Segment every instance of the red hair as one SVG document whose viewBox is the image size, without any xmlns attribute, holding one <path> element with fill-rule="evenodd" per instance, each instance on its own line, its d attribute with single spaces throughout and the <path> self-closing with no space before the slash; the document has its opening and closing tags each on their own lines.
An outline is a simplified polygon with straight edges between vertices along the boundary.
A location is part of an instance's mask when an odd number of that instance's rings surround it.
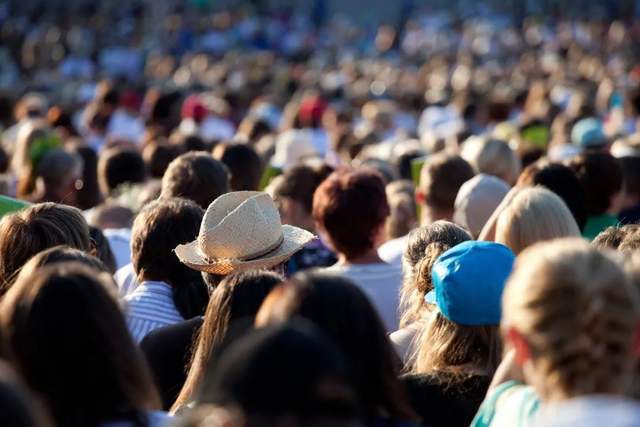
<svg viewBox="0 0 640 427">
<path fill-rule="evenodd" d="M 383 226 L 390 211 L 387 201 L 384 182 L 382 178 L 377 172 L 367 169 L 353 170 L 347 169 L 334 172 L 319 186 L 314 195 L 313 206 L 313 217 L 319 229 L 327 232 L 335 249 L 349 259 L 360 256 L 372 249 L 375 243 L 375 233 Z"/>
</svg>

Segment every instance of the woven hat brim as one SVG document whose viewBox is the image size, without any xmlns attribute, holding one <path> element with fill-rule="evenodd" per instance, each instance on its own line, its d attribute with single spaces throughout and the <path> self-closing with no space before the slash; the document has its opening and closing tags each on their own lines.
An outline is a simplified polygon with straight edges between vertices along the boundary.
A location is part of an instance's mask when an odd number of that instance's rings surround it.
<svg viewBox="0 0 640 427">
<path fill-rule="evenodd" d="M 283 242 L 278 248 L 261 257 L 251 260 L 245 261 L 234 259 L 221 259 L 214 262 L 208 262 L 199 250 L 197 240 L 187 244 L 176 246 L 175 252 L 180 262 L 195 270 L 220 275 L 226 275 L 234 272 L 273 267 L 283 262 L 300 250 L 308 243 L 316 239 L 315 235 L 303 229 L 288 225 L 282 225 L 283 237 Z"/>
</svg>

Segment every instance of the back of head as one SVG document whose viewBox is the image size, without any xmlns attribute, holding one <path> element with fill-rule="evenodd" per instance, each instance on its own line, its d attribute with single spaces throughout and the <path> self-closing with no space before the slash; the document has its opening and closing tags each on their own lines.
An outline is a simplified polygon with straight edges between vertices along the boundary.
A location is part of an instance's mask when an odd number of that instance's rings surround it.
<svg viewBox="0 0 640 427">
<path fill-rule="evenodd" d="M 87 252 L 91 250 L 89 228 L 81 213 L 78 209 L 67 206 L 49 203 L 35 205 L 17 213 L 5 216 L 0 223 L 0 275 L 1 293 L 6 292 L 7 287 L 11 286 L 14 276 L 19 270 L 32 256 L 45 249 L 59 245 L 66 245 Z"/>
<path fill-rule="evenodd" d="M 174 197 L 179 197 L 192 200 L 205 209 L 219 196 L 230 191 L 229 172 L 224 164 L 216 160 L 209 154 L 205 152 L 189 152 L 178 157 L 171 162 L 162 179 L 162 186 L 161 197 L 165 198 Z"/>
<path fill-rule="evenodd" d="M 189 200 L 177 198 L 166 198 L 157 200 L 145 206 L 135 219 L 131 234 L 132 264 L 139 281 L 161 281 L 170 285 L 173 289 L 174 299 L 177 308 L 184 318 L 190 318 L 202 314 L 208 300 L 208 294 L 199 272 L 191 269 L 180 262 L 173 251 L 176 246 L 193 241 L 197 236 L 204 213 L 203 209 L 194 202 Z"/>
<path fill-rule="evenodd" d="M 250 145 L 235 143 L 233 144 L 220 144 L 213 149 L 213 157 L 223 163 L 229 170 L 231 175 L 230 184 L 231 191 L 257 191 L 261 180 L 263 169 L 262 161 L 254 149 Z"/>
<path fill-rule="evenodd" d="M 297 274 L 282 286 L 275 289 L 269 296 L 257 315 L 256 324 L 261 325 L 281 322 L 299 316 L 311 321 L 331 337 L 343 352 L 346 358 L 367 417 L 377 417 L 384 413 L 395 419 L 406 419 L 411 417 L 411 412 L 406 405 L 397 382 L 397 357 L 391 347 L 381 320 L 374 308 L 364 293 L 350 281 L 341 277 L 312 272 Z"/>
<path fill-rule="evenodd" d="M 576 237 L 580 235 L 580 231 L 571 213 L 562 199 L 554 193 L 542 187 L 524 189 L 514 197 L 511 203 L 500 215 L 497 223 L 495 241 L 504 244 L 512 249 L 517 254 L 529 246 L 541 241 L 549 240 L 566 237 Z"/>
<path fill-rule="evenodd" d="M 477 238 L 480 234 L 484 226 L 510 189 L 509 185 L 501 179 L 494 176 L 483 174 L 479 174 L 463 184 L 458 192 L 455 202 L 455 208 L 453 218 L 454 222 L 466 228 L 470 232 L 472 236 Z"/>
<path fill-rule="evenodd" d="M 279 179 L 273 189 L 273 195 L 274 199 L 283 198 L 289 198 L 299 203 L 309 215 L 311 214 L 313 206 L 313 199 L 315 191 L 322 182 L 332 173 L 332 169 L 328 166 L 324 165 L 317 167 L 310 165 L 299 165 L 291 168 L 284 172 Z"/>
<path fill-rule="evenodd" d="M 82 177 L 83 162 L 81 157 L 70 152 L 60 149 L 54 149 L 46 154 L 39 163 L 35 174 L 37 178 L 42 179 L 46 190 L 68 190 L 74 192 L 79 189 L 75 186 L 75 180 Z"/>
<path fill-rule="evenodd" d="M 503 299 L 503 327 L 517 331 L 528 342 L 534 377 L 526 379 L 535 385 L 543 400 L 560 400 L 588 394 L 622 394 L 629 379 L 634 360 L 632 350 L 638 320 L 637 297 L 622 269 L 615 260 L 605 253 L 591 247 L 582 239 L 566 239 L 537 245 L 523 252 L 516 262 L 515 270 L 506 287 Z"/>
<path fill-rule="evenodd" d="M 423 317 L 426 307 L 424 299 L 425 295 L 433 289 L 431 278 L 431 270 L 438 256 L 459 243 L 472 239 L 471 235 L 459 226 L 446 221 L 437 221 L 429 225 L 419 228 L 410 233 L 403 255 L 404 280 L 401 295 L 401 328 Z"/>
<path fill-rule="evenodd" d="M 390 209 L 390 213 L 386 223 L 386 234 L 388 239 L 395 239 L 406 235 L 417 226 L 417 212 L 415 200 L 415 191 L 411 181 L 394 181 L 386 186 L 386 193 Z"/>
<path fill-rule="evenodd" d="M 151 178 L 161 179 L 165 173 L 169 165 L 179 154 L 178 148 L 172 145 L 152 142 L 143 149 L 142 155 L 148 171 Z"/>
<path fill-rule="evenodd" d="M 455 199 L 460 188 L 463 184 L 474 176 L 474 170 L 466 161 L 459 156 L 442 152 L 433 155 L 428 158 L 422 169 L 420 177 L 420 183 L 418 189 L 418 196 L 429 209 L 434 210 L 438 219 L 450 219 L 453 214 L 454 209 Z"/>
<path fill-rule="evenodd" d="M 619 161 L 608 153 L 586 153 L 571 160 L 569 165 L 575 173 L 582 185 L 585 192 L 586 200 L 587 212 L 588 216 L 601 215 L 607 212 L 611 206 L 613 197 L 621 190 L 623 182 L 623 174 Z"/>
<path fill-rule="evenodd" d="M 346 376 L 346 368 L 340 352 L 328 338 L 310 324 L 298 322 L 293 324 L 267 327 L 253 332 L 231 345 L 208 373 L 200 400 L 204 403 L 212 403 L 226 407 L 239 407 L 250 423 L 250 419 L 261 419 L 268 424 L 276 424 L 284 418 L 290 423 L 308 425 L 318 420 L 356 418 L 356 401 Z"/>
<path fill-rule="evenodd" d="M 116 288 L 110 276 L 75 263 L 60 263 L 35 270 L 32 275 L 21 277 L 0 303 L 0 323 L 7 333 L 7 339 L 16 367 L 27 383 L 46 403 L 57 425 L 98 425 L 107 420 L 132 418 L 136 412 L 155 408 L 158 400 L 142 357 L 130 336 L 116 296 Z"/>
<path fill-rule="evenodd" d="M 509 146 L 506 142 L 495 139 L 488 139 L 480 137 L 471 137 L 464 142 L 462 149 L 461 156 L 472 165 L 477 173 L 482 173 L 498 177 L 510 185 L 514 184 L 520 173 L 521 167 L 520 160 L 516 154 Z"/>
<path fill-rule="evenodd" d="M 208 364 L 223 342 L 230 324 L 235 321 L 250 319 L 252 324 L 258 311 L 264 300 L 271 291 L 285 279 L 281 276 L 273 272 L 258 270 L 232 274 L 224 278 L 216 287 L 211 296 L 205 315 L 205 320 L 195 342 L 195 352 L 192 358 L 186 381 L 180 393 L 173 406 L 174 411 L 190 402 L 201 385 Z"/>
<path fill-rule="evenodd" d="M 63 245 L 59 245 L 42 251 L 32 257 L 22 268 L 16 280 L 21 280 L 26 276 L 30 276 L 37 270 L 46 266 L 62 263 L 68 263 L 72 262 L 76 264 L 84 265 L 86 267 L 101 273 L 113 274 L 105 265 L 101 260 L 83 251 Z"/>
<path fill-rule="evenodd" d="M 587 212 L 585 191 L 581 183 L 574 172 L 568 167 L 559 163 L 552 163 L 544 161 L 539 161 L 525 168 L 525 169 L 518 179 L 517 186 L 533 186 L 540 185 L 550 190 L 562 198 L 571 212 L 580 230 L 583 230 L 587 219 Z"/>
<path fill-rule="evenodd" d="M 384 183 L 379 174 L 368 169 L 338 171 L 329 176 L 317 189 L 314 195 L 313 206 L 313 216 L 318 229 L 327 233 L 334 248 L 349 259 L 355 258 L 364 254 L 373 249 L 375 245 L 389 212 Z"/>
<path fill-rule="evenodd" d="M 99 185 L 101 190 L 105 196 L 109 196 L 120 186 L 124 184 L 133 184 L 145 182 L 146 177 L 146 169 L 144 161 L 141 154 L 137 150 L 118 148 L 113 148 L 103 152 L 99 157 L 98 166 L 98 175 Z"/>
</svg>

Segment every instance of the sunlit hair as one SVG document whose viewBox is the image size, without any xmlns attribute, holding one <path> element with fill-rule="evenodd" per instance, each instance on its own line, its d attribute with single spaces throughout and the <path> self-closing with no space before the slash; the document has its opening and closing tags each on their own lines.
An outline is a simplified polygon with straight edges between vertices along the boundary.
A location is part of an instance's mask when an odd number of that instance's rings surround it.
<svg viewBox="0 0 640 427">
<path fill-rule="evenodd" d="M 533 244 L 538 242 L 565 237 L 575 237 L 580 236 L 580 231 L 573 216 L 562 199 L 554 193 L 542 187 L 524 189 L 516 195 L 509 206 L 499 215 L 496 231 L 495 241 L 504 244 L 512 249 L 517 254 Z"/>
<path fill-rule="evenodd" d="M 89 253 L 92 249 L 89 228 L 81 212 L 77 208 L 51 203 L 34 205 L 22 211 L 4 217 L 0 223 L 0 294 L 4 293 L 10 286 L 20 268 L 33 256 L 41 251 L 57 245 L 66 245 Z"/>
<path fill-rule="evenodd" d="M 97 425 L 114 420 L 141 420 L 147 411 L 159 408 L 160 402 L 142 354 L 130 336 L 122 310 L 117 299 L 117 291 L 111 276 L 76 263 L 60 263 L 38 269 L 31 275 L 21 277 L 6 295 L 0 304 L 0 324 L 6 336 L 10 351 L 10 360 L 29 386 L 45 403 L 57 426 Z"/>
<path fill-rule="evenodd" d="M 423 330 L 416 339 L 416 350 L 411 356 L 408 364 L 410 372 L 420 374 L 427 374 L 444 383 L 451 384 L 462 381 L 472 375 L 480 375 L 492 377 L 501 359 L 502 348 L 498 326 L 491 325 L 481 326 L 467 326 L 448 320 L 440 312 L 429 313 Z"/>
<path fill-rule="evenodd" d="M 481 137 L 471 137 L 465 141 L 462 147 L 461 156 L 474 167 L 477 173 L 482 173 L 492 175 L 500 178 L 511 185 L 516 181 L 521 170 L 521 163 L 519 158 L 506 142 L 495 139 L 488 139 Z"/>
<path fill-rule="evenodd" d="M 525 251 L 518 257 L 513 274 L 507 283 L 503 297 L 503 329 L 515 328 L 529 344 L 532 370 L 531 380 L 543 400 L 561 400 L 595 393 L 620 394 L 627 387 L 634 363 L 632 348 L 638 320 L 637 295 L 621 267 L 611 256 L 590 246 L 583 239 L 565 239 L 539 244 Z"/>
<path fill-rule="evenodd" d="M 424 299 L 425 295 L 433 289 L 431 278 L 431 270 L 437 258 L 443 253 L 457 244 L 471 239 L 469 233 L 459 226 L 446 221 L 437 221 L 430 225 L 419 228 L 411 232 L 403 255 L 404 282 L 401 292 L 400 309 L 401 313 L 400 328 L 405 327 L 423 318 L 428 307 Z"/>
<path fill-rule="evenodd" d="M 219 283 L 212 294 L 205 313 L 203 325 L 194 342 L 194 353 L 191 359 L 187 379 L 171 410 L 176 411 L 191 401 L 194 397 L 203 380 L 210 359 L 224 339 L 229 323 L 242 317 L 254 317 L 258 311 L 263 301 L 272 289 L 283 281 L 283 277 L 275 273 L 267 271 L 251 271 L 229 275 Z"/>
</svg>

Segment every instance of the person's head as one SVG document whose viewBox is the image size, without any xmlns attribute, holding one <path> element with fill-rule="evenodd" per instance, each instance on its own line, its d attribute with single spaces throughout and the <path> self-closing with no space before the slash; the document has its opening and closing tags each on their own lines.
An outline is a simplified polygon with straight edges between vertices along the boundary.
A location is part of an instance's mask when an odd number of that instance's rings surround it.
<svg viewBox="0 0 640 427">
<path fill-rule="evenodd" d="M 463 184 L 458 192 L 455 200 L 453 221 L 468 230 L 475 239 L 479 236 L 484 226 L 503 199 L 509 191 L 509 185 L 499 178 L 489 175 L 483 174 L 479 174 Z"/>
<path fill-rule="evenodd" d="M 503 288 L 513 266 L 515 256 L 511 250 L 501 244 L 490 242 L 466 241 L 455 246 L 440 255 L 431 269 L 431 278 L 433 290 L 426 294 L 425 301 L 436 305 L 437 310 L 429 314 L 424 328 L 417 339 L 417 347 L 411 361 L 411 371 L 418 373 L 426 373 L 441 377 L 444 380 L 453 382 L 470 374 L 492 376 L 500 360 L 501 346 L 498 329 L 501 316 L 501 300 Z"/>
<path fill-rule="evenodd" d="M 582 239 L 564 239 L 554 242 L 543 243 L 528 249 L 519 256 L 504 292 L 502 328 L 505 338 L 515 350 L 515 362 L 523 368 L 526 381 L 534 387 L 543 401 L 558 401 L 589 394 L 622 394 L 631 379 L 635 358 L 632 354 L 638 323 L 637 297 L 622 269 L 608 254 L 591 247 Z"/>
<path fill-rule="evenodd" d="M 199 406 L 211 404 L 242 412 L 245 426 L 286 425 L 294 427 L 313 426 L 347 426 L 359 419 L 357 400 L 352 388 L 344 358 L 334 343 L 321 331 L 309 323 L 298 320 L 284 325 L 272 326 L 253 331 L 232 343 L 215 363 L 210 364 L 199 399 Z"/>
<path fill-rule="evenodd" d="M 586 199 L 587 215 L 592 216 L 601 215 L 609 211 L 613 204 L 616 197 L 622 188 L 623 182 L 623 173 L 619 161 L 608 153 L 586 153 L 572 159 L 569 164 L 581 183 L 585 192 Z"/>
<path fill-rule="evenodd" d="M 402 180 L 392 182 L 386 186 L 386 192 L 390 210 L 390 214 L 386 222 L 386 237 L 389 239 L 395 239 L 406 235 L 417 226 L 417 217 L 414 186 L 411 181 L 406 181 Z"/>
<path fill-rule="evenodd" d="M 616 251 L 631 229 L 631 227 L 637 227 L 636 225 L 619 227 L 613 226 L 608 227 L 597 235 L 591 243 L 592 246 L 598 249 L 605 250 L 607 249 Z"/>
<path fill-rule="evenodd" d="M 174 411 L 187 404 L 193 399 L 202 382 L 209 361 L 214 355 L 223 340 L 230 324 L 238 319 L 247 318 L 253 320 L 264 300 L 271 291 L 284 280 L 282 276 L 272 272 L 257 270 L 228 275 L 215 287 L 205 313 L 205 320 L 202 327 L 198 333 L 194 346 L 195 351 L 190 364 L 187 378 L 181 391 L 173 406 Z"/>
<path fill-rule="evenodd" d="M 102 230 L 111 229 L 131 228 L 134 218 L 134 212 L 129 208 L 113 202 L 105 202 L 93 209 L 89 219 L 90 224 Z"/>
<path fill-rule="evenodd" d="M 157 200 L 145 206 L 135 219 L 131 234 L 132 263 L 139 282 L 150 281 L 161 281 L 170 285 L 173 289 L 173 297 L 178 310 L 184 318 L 190 318 L 203 313 L 208 300 L 208 292 L 199 273 L 182 264 L 174 253 L 174 249 L 177 245 L 186 243 L 195 239 L 199 231 L 204 212 L 202 208 L 192 201 L 178 198 L 167 198 Z"/>
<path fill-rule="evenodd" d="M 41 251 L 57 245 L 66 245 L 88 253 L 92 251 L 92 245 L 88 226 L 81 212 L 77 209 L 72 207 L 50 203 L 34 205 L 22 211 L 4 217 L 0 223 L 0 294 L 4 294 L 13 281 L 14 276 L 31 257 Z"/>
<path fill-rule="evenodd" d="M 344 354 L 365 414 L 369 418 L 387 416 L 393 419 L 411 419 L 411 411 L 408 407 L 397 380 L 398 368 L 397 358 L 388 339 L 382 322 L 368 298 L 360 289 L 347 279 L 315 272 L 297 274 L 283 285 L 279 286 L 267 297 L 256 318 L 257 327 L 282 322 L 295 317 L 301 317 L 311 321 L 332 338 Z"/>
<path fill-rule="evenodd" d="M 25 276 L 35 275 L 35 271 L 43 267 L 56 264 L 73 262 L 74 263 L 83 265 L 90 269 L 95 270 L 101 273 L 113 274 L 100 259 L 83 251 L 63 245 L 58 245 L 42 251 L 32 257 L 23 267 L 15 280 L 21 280 Z"/>
<path fill-rule="evenodd" d="M 213 151 L 213 157 L 224 164 L 230 172 L 230 185 L 231 191 L 254 191 L 258 190 L 263 170 L 262 162 L 256 151 L 249 144 L 234 143 L 232 144 L 220 144 L 215 147 Z"/>
<path fill-rule="evenodd" d="M 377 248 L 384 238 L 384 225 L 389 212 L 384 183 L 382 179 L 378 174 L 367 169 L 359 170 L 345 170 L 335 172 L 322 182 L 315 192 L 313 202 L 313 216 L 318 231 L 326 236 L 329 243 L 339 254 L 349 260 L 360 257 Z"/>
<path fill-rule="evenodd" d="M 440 219 L 451 221 L 453 216 L 455 200 L 460 187 L 474 176 L 474 170 L 465 160 L 458 156 L 441 152 L 428 157 L 421 171 L 419 185 L 416 193 L 416 197 L 422 213 L 421 223 L 425 225 Z"/>
<path fill-rule="evenodd" d="M 503 244 L 509 247 L 517 254 L 537 242 L 566 237 L 575 237 L 580 236 L 580 231 L 573 216 L 562 199 L 554 193 L 542 187 L 535 187 L 522 189 L 513 199 L 508 207 L 499 215 L 496 227 L 495 241 Z"/>
<path fill-rule="evenodd" d="M 82 159 L 82 188 L 77 191 L 76 196 L 77 207 L 83 210 L 87 210 L 99 205 L 102 200 L 102 196 L 98 182 L 97 166 L 98 160 L 96 153 L 90 146 L 80 145 L 71 145 L 70 150 Z"/>
<path fill-rule="evenodd" d="M 57 425 L 100 425 L 104 422 L 121 419 L 132 419 L 138 411 L 158 409 L 159 401 L 148 370 L 141 354 L 130 336 L 116 293 L 116 287 L 111 276 L 75 263 L 60 263 L 42 268 L 20 278 L 0 303 L 0 324 L 6 334 L 14 366 L 37 396 L 43 400 Z"/>
<path fill-rule="evenodd" d="M 149 172 L 149 176 L 153 179 L 161 179 L 165 173 L 170 163 L 179 155 L 179 151 L 176 146 L 167 144 L 153 142 L 147 145 L 142 152 L 142 154 L 146 167 Z"/>
<path fill-rule="evenodd" d="M 623 182 L 621 195 L 619 202 L 618 210 L 622 211 L 626 209 L 637 207 L 640 203 L 640 156 L 627 156 L 619 158 L 619 162 L 622 168 L 623 174 Z"/>
<path fill-rule="evenodd" d="M 70 152 L 60 149 L 53 149 L 43 156 L 36 169 L 35 176 L 35 196 L 38 202 L 51 202 L 64 203 L 70 205 L 77 205 L 77 192 L 82 188 L 83 182 L 83 162 L 81 157 Z"/>
<path fill-rule="evenodd" d="M 205 209 L 219 196 L 228 192 L 230 188 L 229 172 L 224 164 L 216 160 L 209 154 L 205 152 L 189 152 L 178 157 L 171 162 L 162 179 L 162 186 L 161 197 L 165 198 L 174 197 L 186 198 L 195 202 L 201 207 Z"/>
<path fill-rule="evenodd" d="M 477 173 L 482 173 L 498 177 L 510 185 L 514 184 L 521 170 L 521 165 L 520 160 L 516 154 L 509 146 L 506 142 L 495 139 L 488 139 L 481 137 L 471 137 L 465 141 L 462 147 L 461 156 L 474 168 Z"/>
<path fill-rule="evenodd" d="M 35 121 L 23 125 L 20 129 L 17 136 L 15 152 L 12 161 L 12 167 L 18 178 L 17 189 L 17 193 L 18 197 L 24 198 L 32 194 L 35 189 L 36 173 L 39 164 L 45 155 L 51 150 L 62 147 L 62 141 L 52 130 L 42 123 Z"/>
<path fill-rule="evenodd" d="M 437 258 L 444 252 L 458 244 L 472 239 L 471 235 L 458 225 L 445 221 L 437 221 L 429 225 L 421 227 L 410 233 L 403 255 L 403 261 L 404 279 L 401 294 L 401 317 L 400 326 L 403 327 L 422 319 L 428 306 L 424 299 L 425 295 L 433 289 L 431 278 L 431 270 Z"/>
<path fill-rule="evenodd" d="M 600 151 L 605 150 L 608 146 L 609 142 L 605 134 L 601 120 L 591 117 L 588 118 L 584 118 L 576 122 L 571 129 L 571 140 L 572 144 L 586 151 Z"/>
<path fill-rule="evenodd" d="M 98 180 L 100 189 L 105 197 L 111 196 L 117 188 L 124 184 L 135 184 L 144 182 L 146 178 L 146 169 L 144 161 L 141 154 L 137 151 L 132 149 L 116 148 L 111 148 L 100 154 L 98 164 Z"/>
<path fill-rule="evenodd" d="M 289 224 L 304 228 L 310 231 L 314 231 L 315 227 L 312 215 L 314 193 L 320 184 L 331 174 L 332 170 L 329 166 L 324 165 L 320 166 L 302 165 L 293 167 L 274 179 L 267 190 L 278 205 L 283 224 Z"/>
<path fill-rule="evenodd" d="M 538 161 L 525 168 L 517 181 L 517 185 L 522 187 L 527 186 L 543 186 L 558 195 L 565 203 L 571 212 L 580 230 L 583 230 L 587 220 L 587 213 L 585 191 L 576 175 L 569 167 L 559 163 L 551 163 L 547 161 Z"/>
</svg>

